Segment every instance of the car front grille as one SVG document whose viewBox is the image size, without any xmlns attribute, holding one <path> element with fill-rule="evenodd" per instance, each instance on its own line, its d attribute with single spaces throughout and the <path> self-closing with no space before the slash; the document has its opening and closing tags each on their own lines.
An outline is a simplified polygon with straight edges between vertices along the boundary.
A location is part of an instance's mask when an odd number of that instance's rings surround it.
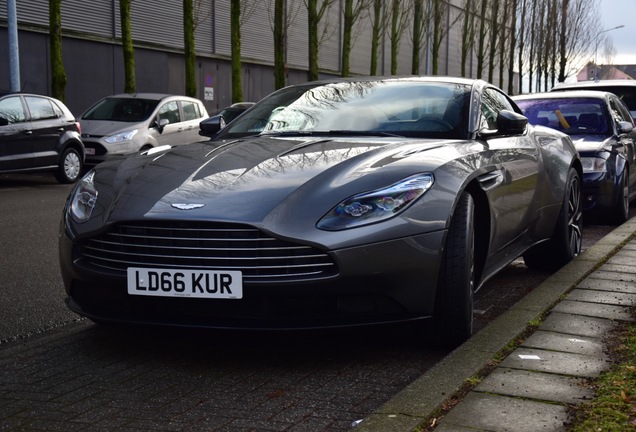
<svg viewBox="0 0 636 432">
<path fill-rule="evenodd" d="M 236 270 L 242 272 L 244 283 L 259 283 L 313 280 L 334 277 L 338 272 L 337 267 L 329 255 L 322 251 L 310 246 L 292 243 L 274 238 L 256 228 L 247 225 L 190 221 L 185 222 L 165 221 L 143 221 L 117 224 L 108 231 L 80 245 L 80 254 L 91 265 L 104 269 L 125 272 L 128 267 L 217 270 Z"/>
</svg>

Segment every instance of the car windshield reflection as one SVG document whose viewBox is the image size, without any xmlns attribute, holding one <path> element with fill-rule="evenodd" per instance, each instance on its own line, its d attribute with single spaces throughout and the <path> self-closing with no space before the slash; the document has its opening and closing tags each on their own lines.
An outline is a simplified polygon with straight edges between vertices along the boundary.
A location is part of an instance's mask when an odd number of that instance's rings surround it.
<svg viewBox="0 0 636 432">
<path fill-rule="evenodd" d="M 389 85 L 386 81 L 366 82 L 362 81 L 307 85 L 282 90 L 265 99 L 227 128 L 222 134 L 222 138 L 259 134 L 284 133 L 288 134 L 299 133 L 370 133 L 374 135 L 394 135 L 420 137 L 462 138 L 466 136 L 468 101 L 471 88 L 467 85 L 452 83 L 393 82 Z"/>
</svg>

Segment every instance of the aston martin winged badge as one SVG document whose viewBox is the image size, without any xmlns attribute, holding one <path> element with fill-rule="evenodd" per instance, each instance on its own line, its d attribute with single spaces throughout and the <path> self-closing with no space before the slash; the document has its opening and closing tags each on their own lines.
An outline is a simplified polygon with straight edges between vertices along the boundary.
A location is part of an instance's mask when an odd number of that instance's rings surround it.
<svg viewBox="0 0 636 432">
<path fill-rule="evenodd" d="M 172 203 L 171 206 L 178 209 L 183 210 L 189 210 L 204 207 L 205 204 L 199 203 L 193 204 L 195 203 Z"/>
</svg>

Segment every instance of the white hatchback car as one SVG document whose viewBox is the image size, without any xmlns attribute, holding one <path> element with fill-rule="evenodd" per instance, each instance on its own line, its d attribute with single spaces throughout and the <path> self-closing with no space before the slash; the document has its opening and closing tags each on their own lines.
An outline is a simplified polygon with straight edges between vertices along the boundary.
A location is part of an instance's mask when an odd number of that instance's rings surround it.
<svg viewBox="0 0 636 432">
<path fill-rule="evenodd" d="M 129 154 L 163 145 L 180 145 L 203 140 L 199 133 L 199 123 L 208 117 L 207 110 L 200 100 L 184 96 L 149 93 L 137 93 L 135 94 L 120 94 L 106 97 L 95 104 L 80 116 L 79 120 L 82 130 L 82 138 L 86 148 L 86 165 L 93 165 L 113 157 Z"/>
</svg>

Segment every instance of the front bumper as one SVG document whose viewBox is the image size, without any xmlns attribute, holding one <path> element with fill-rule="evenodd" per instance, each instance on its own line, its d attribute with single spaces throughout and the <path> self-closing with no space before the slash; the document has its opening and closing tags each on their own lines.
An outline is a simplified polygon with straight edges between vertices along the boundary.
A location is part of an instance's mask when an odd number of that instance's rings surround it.
<svg viewBox="0 0 636 432">
<path fill-rule="evenodd" d="M 616 179 L 605 172 L 603 173 L 584 173 L 583 180 L 582 194 L 583 200 L 583 210 L 589 213 L 599 213 L 612 211 L 616 208 L 618 193 Z"/>
<path fill-rule="evenodd" d="M 400 239 L 329 252 L 338 267 L 338 273 L 332 277 L 314 281 L 244 284 L 242 300 L 204 299 L 138 296 L 127 294 L 126 274 L 95 268 L 77 253 L 79 249 L 64 233 L 60 239 L 60 255 L 62 274 L 67 294 L 66 303 L 70 309 L 95 321 L 211 328 L 272 329 L 302 329 L 340 327 L 415 320 L 433 316 L 434 304 L 444 231 L 440 231 L 409 238 Z"/>
</svg>

